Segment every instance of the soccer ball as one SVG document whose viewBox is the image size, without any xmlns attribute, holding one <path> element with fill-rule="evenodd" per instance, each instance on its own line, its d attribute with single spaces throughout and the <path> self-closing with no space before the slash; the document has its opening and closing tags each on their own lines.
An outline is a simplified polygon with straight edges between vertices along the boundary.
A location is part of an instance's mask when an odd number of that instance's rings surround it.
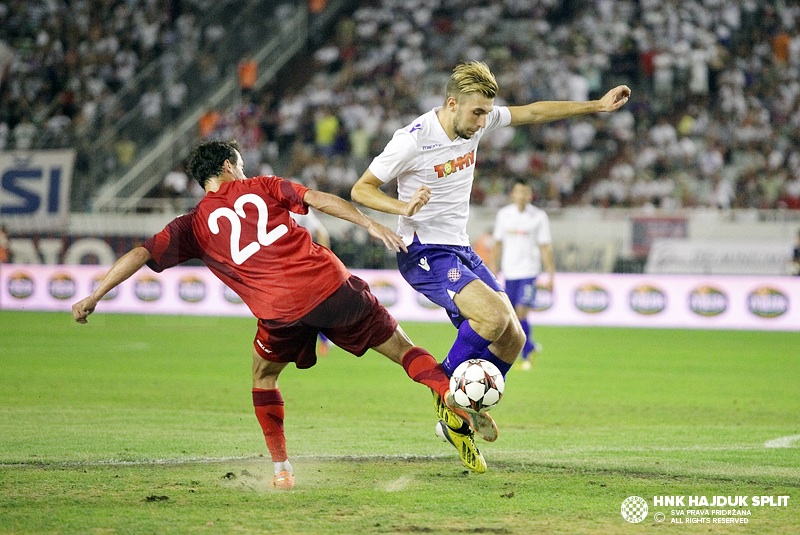
<svg viewBox="0 0 800 535">
<path fill-rule="evenodd" d="M 460 364 L 454 371 L 450 379 L 450 389 L 456 403 L 466 410 L 478 413 L 485 412 L 497 405 L 501 398 L 504 390 L 504 379 L 498 368 L 490 362 L 482 359 L 470 359 Z"/>
</svg>

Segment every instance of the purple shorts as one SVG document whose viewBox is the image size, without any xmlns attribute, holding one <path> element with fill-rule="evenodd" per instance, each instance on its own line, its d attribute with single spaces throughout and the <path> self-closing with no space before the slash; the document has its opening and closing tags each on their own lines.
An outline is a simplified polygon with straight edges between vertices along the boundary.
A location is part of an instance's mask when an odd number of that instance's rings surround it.
<svg viewBox="0 0 800 535">
<path fill-rule="evenodd" d="M 498 281 L 471 247 L 433 244 L 420 244 L 416 237 L 405 254 L 401 252 L 397 254 L 399 272 L 412 287 L 446 310 L 452 323 L 457 327 L 466 319 L 461 315 L 452 298 L 469 283 L 476 279 L 482 281 L 497 292 L 503 291 Z"/>
<path fill-rule="evenodd" d="M 513 306 L 521 305 L 530 308 L 534 308 L 535 304 L 536 290 L 536 277 L 523 279 L 509 280 L 505 280 L 505 290 Z"/>
</svg>

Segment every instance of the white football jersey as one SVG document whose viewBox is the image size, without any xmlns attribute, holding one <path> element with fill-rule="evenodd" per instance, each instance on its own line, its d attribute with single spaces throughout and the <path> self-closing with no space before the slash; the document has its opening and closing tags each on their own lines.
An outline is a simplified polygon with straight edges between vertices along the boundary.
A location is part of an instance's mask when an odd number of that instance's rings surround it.
<svg viewBox="0 0 800 535">
<path fill-rule="evenodd" d="M 486 118 L 486 126 L 476 132 L 471 139 L 457 138 L 451 141 L 445 132 L 436 114 L 440 108 L 435 108 L 419 117 L 407 126 L 396 131 L 392 139 L 369 166 L 370 171 L 384 183 L 397 178 L 398 199 L 408 202 L 416 190 L 424 184 L 431 188 L 430 202 L 412 217 L 399 217 L 398 233 L 407 245 L 412 242 L 415 232 L 421 243 L 470 246 L 466 229 L 469 215 L 469 204 L 476 162 L 476 153 L 478 144 L 483 135 L 493 130 L 510 124 L 511 116 L 507 107 L 494 106 Z"/>
<path fill-rule="evenodd" d="M 548 216 L 544 211 L 530 204 L 526 205 L 521 213 L 515 204 L 502 207 L 497 213 L 493 237 L 498 242 L 502 242 L 501 271 L 506 280 L 513 280 L 536 277 L 542 272 L 542 265 L 540 245 L 552 243 Z"/>
</svg>

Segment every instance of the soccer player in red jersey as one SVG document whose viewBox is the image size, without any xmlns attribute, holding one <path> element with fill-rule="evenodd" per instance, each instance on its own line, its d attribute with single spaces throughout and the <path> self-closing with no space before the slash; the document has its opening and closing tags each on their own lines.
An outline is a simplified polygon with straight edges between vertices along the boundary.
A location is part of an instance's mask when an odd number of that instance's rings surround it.
<svg viewBox="0 0 800 535">
<path fill-rule="evenodd" d="M 345 351 L 361 357 L 370 347 L 403 366 L 410 378 L 432 389 L 445 399 L 450 382 L 436 360 L 425 350 L 415 346 L 362 280 L 351 275 L 339 259 L 328 249 L 313 242 L 309 232 L 294 222 L 288 212 L 305 214 L 309 207 L 362 226 L 391 250 L 406 250 L 398 234 L 372 220 L 343 199 L 275 176 L 246 177 L 236 142 L 213 141 L 199 145 L 190 156 L 187 171 L 207 192 L 194 210 L 171 221 L 164 229 L 118 259 L 92 294 L 72 305 L 73 318 L 83 324 L 105 294 L 138 271 L 146 264 L 157 273 L 191 259 L 200 259 L 221 280 L 240 296 L 259 321 L 253 349 L 253 404 L 274 464 L 274 487 L 288 489 L 294 485 L 292 468 L 288 458 L 284 433 L 284 406 L 277 380 L 282 370 L 292 361 L 300 370 L 316 364 L 315 343 L 319 331 Z M 478 472 L 486 471 L 485 461 L 471 440 L 455 445 L 465 465 Z"/>
</svg>

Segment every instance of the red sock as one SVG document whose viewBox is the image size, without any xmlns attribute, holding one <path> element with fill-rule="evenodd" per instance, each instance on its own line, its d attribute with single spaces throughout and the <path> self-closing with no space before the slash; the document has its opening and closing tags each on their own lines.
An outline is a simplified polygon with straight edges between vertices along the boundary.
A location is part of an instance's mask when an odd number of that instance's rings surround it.
<svg viewBox="0 0 800 535">
<path fill-rule="evenodd" d="M 282 462 L 288 460 L 284 430 L 284 402 L 278 388 L 269 390 L 253 388 L 252 393 L 255 413 L 264 434 L 267 446 L 271 454 L 273 462 Z"/>
<path fill-rule="evenodd" d="M 427 386 L 443 397 L 449 388 L 449 379 L 435 359 L 425 349 L 418 347 L 414 347 L 404 354 L 401 360 L 402 365 L 411 379 Z"/>
</svg>

